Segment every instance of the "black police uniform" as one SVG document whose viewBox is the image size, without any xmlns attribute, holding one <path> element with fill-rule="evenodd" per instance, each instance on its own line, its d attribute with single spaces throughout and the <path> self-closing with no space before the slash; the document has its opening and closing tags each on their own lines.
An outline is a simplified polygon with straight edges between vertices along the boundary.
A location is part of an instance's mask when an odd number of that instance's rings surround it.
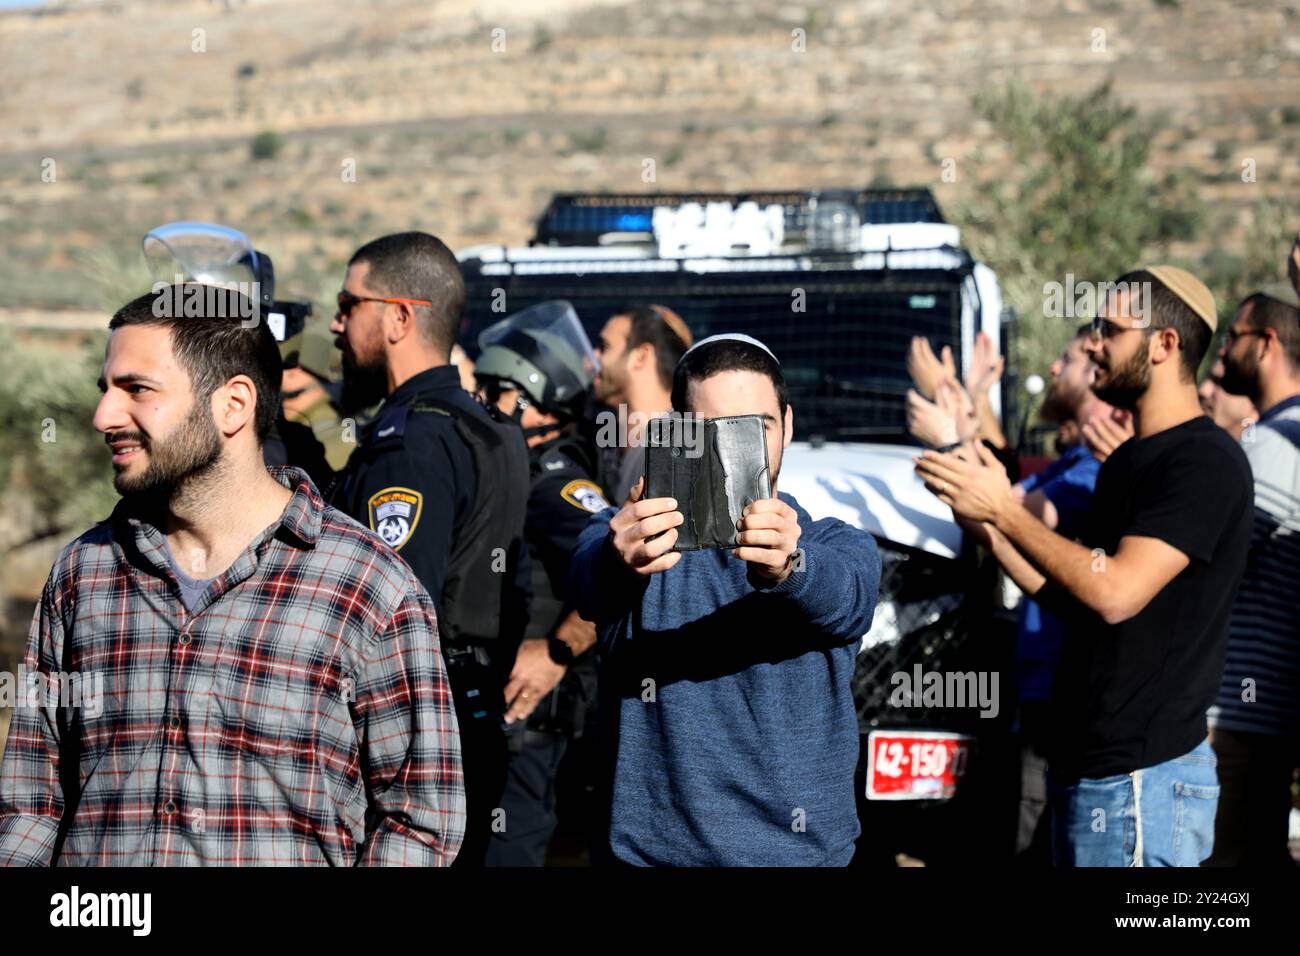
<svg viewBox="0 0 1300 956">
<path fill-rule="evenodd" d="M 570 739 L 581 735 L 588 708 L 594 704 L 596 679 L 594 650 L 575 658 L 558 686 L 540 701 L 528 720 L 511 728 L 508 776 L 502 800 L 506 825 L 502 831 L 493 833 L 486 861 L 490 866 L 542 866 L 556 822 L 556 776 Z M 609 506 L 600 487 L 592 479 L 593 468 L 585 448 L 576 438 L 565 436 L 530 449 L 530 487 L 525 535 L 532 564 L 532 607 L 526 638 L 547 638 L 555 645 L 555 630 L 573 608 L 566 598 L 566 580 L 573 548 L 591 516 Z"/>
<path fill-rule="evenodd" d="M 398 387 L 386 401 L 375 419 L 365 427 L 330 502 L 376 533 L 405 559 L 429 592 L 440 612 L 444 577 L 455 530 L 474 504 L 477 484 L 473 453 L 457 432 L 453 417 L 431 414 L 411 414 L 411 406 L 424 397 L 459 406 L 471 415 L 480 407 L 461 387 L 455 366 L 439 366 L 417 374 Z"/>
<path fill-rule="evenodd" d="M 404 558 L 431 596 L 438 611 L 440 641 L 456 703 L 466 789 L 468 823 L 456 866 L 481 866 L 504 783 L 507 755 L 503 724 L 504 688 L 527 617 L 529 567 L 522 537 L 527 476 L 523 434 L 516 425 L 485 409 L 461 388 L 457 367 L 449 365 L 425 370 L 397 387 L 365 429 L 331 496 L 331 503 L 375 532 Z M 463 428 L 468 419 L 478 427 L 496 420 L 517 444 L 518 524 L 512 541 L 501 540 L 506 561 L 499 567 L 476 559 L 473 568 L 457 567 L 458 555 L 483 529 L 467 525 L 483 512 L 477 508 L 479 491 L 492 489 L 501 500 L 484 503 L 492 508 L 511 509 L 503 482 L 515 482 L 515 458 L 504 454 L 488 466 L 493 472 L 482 476 Z M 467 637 L 456 609 L 479 602 L 485 592 L 501 593 L 499 633 Z"/>
</svg>

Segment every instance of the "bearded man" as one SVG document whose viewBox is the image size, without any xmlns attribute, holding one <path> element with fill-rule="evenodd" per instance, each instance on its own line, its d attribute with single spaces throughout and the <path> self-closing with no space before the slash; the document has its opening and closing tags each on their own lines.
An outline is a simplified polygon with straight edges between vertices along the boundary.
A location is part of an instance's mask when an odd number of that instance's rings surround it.
<svg viewBox="0 0 1300 956">
<path fill-rule="evenodd" d="M 94 425 L 107 442 L 120 501 L 112 515 L 65 547 L 55 562 L 33 619 L 24 667 L 48 687 L 93 676 L 103 699 L 82 707 L 74 694 L 31 694 L 15 712 L 0 773 L 0 865 L 134 866 L 163 865 L 448 865 L 464 838 L 465 810 L 459 739 L 431 598 L 401 558 L 354 521 L 326 505 L 304 471 L 264 467 L 263 446 L 279 405 L 282 364 L 270 330 L 239 292 L 206 288 L 205 314 L 178 316 L 167 304 L 181 298 L 171 286 L 131 301 L 111 319 Z"/>
<path fill-rule="evenodd" d="M 1174 266 L 1154 266 L 1124 275 L 1093 323 L 1086 350 L 1096 368 L 1092 389 L 1100 399 L 1132 412 L 1136 435 L 1119 446 L 1101 467 L 1079 543 L 1052 531 L 1017 500 L 1002 468 L 980 445 L 960 454 L 924 453 L 916 469 L 932 492 L 950 506 L 967 531 L 981 540 L 1024 592 L 1066 620 L 1066 636 L 1052 701 L 1053 739 L 1048 755 L 1053 854 L 1060 866 L 1198 866 L 1211 852 L 1219 791 L 1215 755 L 1207 739 L 1206 713 L 1220 686 L 1232 602 L 1246 564 L 1253 514 L 1251 467 L 1239 445 L 1200 411 L 1196 377 L 1218 322 L 1214 296 L 1196 277 Z"/>
</svg>

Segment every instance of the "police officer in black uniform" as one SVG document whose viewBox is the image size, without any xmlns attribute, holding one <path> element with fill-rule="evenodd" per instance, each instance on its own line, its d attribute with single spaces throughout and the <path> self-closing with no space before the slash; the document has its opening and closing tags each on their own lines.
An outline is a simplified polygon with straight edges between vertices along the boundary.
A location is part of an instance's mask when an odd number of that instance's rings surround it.
<svg viewBox="0 0 1300 956">
<path fill-rule="evenodd" d="M 528 490 L 528 455 L 520 428 L 494 409 L 485 408 L 460 386 L 459 370 L 448 359 L 464 308 L 465 288 L 459 265 L 447 246 L 431 235 L 415 232 L 378 238 L 359 249 L 350 260 L 332 329 L 343 352 L 345 373 L 384 374 L 389 394 L 375 419 L 366 426 L 332 493 L 331 503 L 373 531 L 405 559 L 436 603 L 440 643 L 455 698 L 465 778 L 468 817 L 465 840 L 453 866 L 481 866 L 492 828 L 498 825 L 506 771 L 505 686 L 527 618 L 527 560 L 522 537 Z"/>
<path fill-rule="evenodd" d="M 593 481 L 594 463 L 576 428 L 598 365 L 595 353 L 570 303 L 544 302 L 491 327 L 480 338 L 481 351 L 475 370 L 482 397 L 519 421 L 529 446 L 531 479 L 525 534 L 533 569 L 531 616 L 506 688 L 511 755 L 503 802 L 503 826 L 495 827 L 486 862 L 494 866 L 542 866 L 556 823 L 556 777 L 569 740 L 582 734 L 586 712 L 595 695 L 595 626 L 579 617 L 566 596 L 566 578 L 572 549 L 591 515 L 609 506 L 599 486 Z"/>
</svg>

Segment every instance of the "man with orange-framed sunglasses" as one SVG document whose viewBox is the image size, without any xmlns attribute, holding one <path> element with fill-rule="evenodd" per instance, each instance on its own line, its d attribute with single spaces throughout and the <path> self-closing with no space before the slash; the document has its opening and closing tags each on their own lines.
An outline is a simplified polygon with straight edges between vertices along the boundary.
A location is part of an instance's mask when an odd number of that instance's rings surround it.
<svg viewBox="0 0 1300 956">
<path fill-rule="evenodd" d="M 384 381 L 387 397 L 375 419 L 366 426 L 331 496 L 331 503 L 357 520 L 406 560 L 432 597 L 437 610 L 439 637 L 457 707 L 468 809 L 467 833 L 455 865 L 481 865 L 500 803 L 508 755 L 503 721 L 505 684 L 527 620 L 528 576 L 523 531 L 529 484 L 528 451 L 519 425 L 478 403 L 463 388 L 450 354 L 463 312 L 466 292 L 458 261 L 442 241 L 424 232 L 409 232 L 377 238 L 358 249 L 349 261 L 331 329 L 343 354 L 344 374 Z"/>
</svg>

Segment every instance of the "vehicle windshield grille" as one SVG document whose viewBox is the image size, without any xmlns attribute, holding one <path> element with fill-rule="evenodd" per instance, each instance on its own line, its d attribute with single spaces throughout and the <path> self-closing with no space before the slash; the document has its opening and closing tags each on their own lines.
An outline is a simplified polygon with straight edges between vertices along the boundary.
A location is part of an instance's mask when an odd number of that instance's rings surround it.
<svg viewBox="0 0 1300 956">
<path fill-rule="evenodd" d="M 870 273 L 846 278 L 845 273 L 721 274 L 630 274 L 470 277 L 463 343 L 472 355 L 477 334 L 490 323 L 541 300 L 563 298 L 572 302 L 594 343 L 608 317 L 627 304 L 659 303 L 675 310 L 687 321 L 696 339 L 722 332 L 743 332 L 763 340 L 782 361 L 795 413 L 795 439 L 906 441 L 905 396 L 909 385 L 905 360 L 912 335 L 927 336 L 937 352 L 944 345 L 959 347 L 961 305 L 958 273 L 936 272 Z M 501 301 L 504 289 L 505 311 L 492 307 Z"/>
</svg>

